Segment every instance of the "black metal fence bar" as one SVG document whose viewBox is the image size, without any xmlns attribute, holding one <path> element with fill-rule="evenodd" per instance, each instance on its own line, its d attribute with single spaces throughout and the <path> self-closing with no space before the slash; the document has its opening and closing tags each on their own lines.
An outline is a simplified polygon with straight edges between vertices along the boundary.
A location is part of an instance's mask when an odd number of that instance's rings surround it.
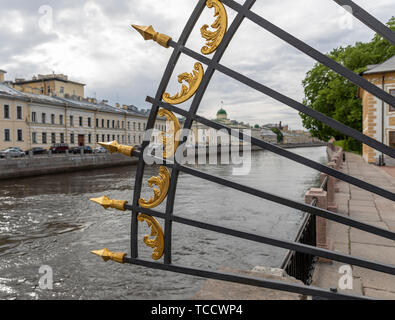
<svg viewBox="0 0 395 320">
<path fill-rule="evenodd" d="M 249 10 L 242 8 L 242 6 L 233 0 L 222 0 L 222 2 L 238 12 L 242 12 L 247 18 L 261 27 L 270 32 L 291 45 L 317 61 L 323 64 L 352 82 L 384 101 L 393 106 L 395 106 L 395 97 L 386 92 L 357 74 L 346 68 L 332 59 L 283 30 L 262 17 Z"/>
<path fill-rule="evenodd" d="M 307 284 L 311 283 L 314 270 L 315 266 L 316 258 L 314 254 L 308 253 L 303 253 L 295 251 L 288 251 L 281 264 L 279 268 L 286 270 L 287 274 L 291 275 Z M 294 242 L 306 244 L 315 247 L 316 245 L 316 217 L 308 213 L 305 213 L 300 227 L 295 238 Z M 316 206 L 317 202 L 317 198 L 314 198 L 310 206 Z M 301 256 L 302 263 L 298 264 L 299 256 Z M 321 186 L 327 183 L 324 181 Z"/>
<path fill-rule="evenodd" d="M 306 158 L 259 139 L 251 137 L 241 132 L 233 130 L 228 127 L 213 121 L 212 121 L 196 115 L 192 118 L 198 122 L 218 130 L 222 129 L 227 130 L 229 134 L 243 140 L 251 141 L 252 144 L 260 147 L 303 165 L 327 174 L 331 176 L 339 179 L 376 194 L 386 198 L 395 202 L 395 194 L 391 192 L 351 176 Z M 151 97 L 147 97 L 146 101 L 159 104 L 161 107 L 177 113 L 184 116 L 187 114 L 187 111 L 166 103 L 157 101 Z"/>
<path fill-rule="evenodd" d="M 395 32 L 394 32 L 362 8 L 350 0 L 332 0 L 341 6 L 349 6 L 352 10 L 350 13 L 370 28 L 375 31 L 386 39 L 390 42 L 395 46 Z"/>
<path fill-rule="evenodd" d="M 278 92 L 231 69 L 213 61 L 202 55 L 184 46 L 180 46 L 176 43 L 172 41 L 169 41 L 169 46 L 180 49 L 185 54 L 205 64 L 213 67 L 222 73 L 240 82 L 292 108 L 312 117 L 313 118 L 320 121 L 336 130 L 357 140 L 385 154 L 395 158 L 395 150 L 362 133 L 339 122 L 309 107 Z"/>
<path fill-rule="evenodd" d="M 165 263 L 171 263 L 171 238 L 172 222 L 171 218 L 174 206 L 177 182 L 178 182 L 179 170 L 177 164 L 173 168 L 171 175 L 169 190 L 166 205 L 166 214 L 168 218 L 165 223 L 165 229 L 170 230 L 165 237 Z M 215 69 L 209 66 L 206 71 L 192 102 L 190 109 L 186 116 L 184 124 L 184 129 L 189 129 L 192 125 L 193 121 L 193 117 L 196 113 L 209 83 L 215 71 Z M 244 18 L 242 14 L 238 13 L 226 33 L 219 46 L 215 52 L 212 61 L 219 62 L 234 35 L 237 31 Z M 256 0 L 247 0 L 243 5 L 246 9 L 250 9 Z M 185 137 L 183 142 L 185 142 L 187 137 Z"/>
<path fill-rule="evenodd" d="M 395 275 L 395 266 L 378 262 L 363 258 L 355 257 L 337 252 L 315 247 L 311 245 L 285 240 L 267 235 L 258 235 L 242 231 L 232 229 L 199 221 L 174 215 L 172 217 L 172 221 L 194 227 L 219 233 L 247 240 L 269 245 L 316 256 L 353 265 L 388 274 Z M 166 214 L 153 210 L 137 207 L 136 210 L 142 213 L 164 219 Z M 126 206 L 126 209 L 131 210 L 134 206 Z"/>
<path fill-rule="evenodd" d="M 124 262 L 145 267 L 184 274 L 206 278 L 254 286 L 289 292 L 305 295 L 318 296 L 329 299 L 358 300 L 374 300 L 363 296 L 352 295 L 350 294 L 336 293 L 316 287 L 289 283 L 273 280 L 269 280 L 247 276 L 242 276 L 237 274 L 227 273 L 222 273 L 214 271 L 187 267 L 171 264 L 165 264 L 133 258 L 125 257 Z"/>
<path fill-rule="evenodd" d="M 180 166 L 180 171 L 184 172 L 203 179 L 246 193 L 280 204 L 299 210 L 308 212 L 315 215 L 352 227 L 386 238 L 393 240 L 395 240 L 395 233 L 390 231 L 373 226 L 359 221 L 349 217 L 345 216 L 326 210 L 289 199 L 272 194 L 243 185 L 218 177 L 184 166 Z"/>
<path fill-rule="evenodd" d="M 206 4 L 206 0 L 199 0 L 186 25 L 176 45 L 184 46 L 192 31 Z M 156 94 L 156 99 L 160 100 L 162 95 L 166 89 L 167 86 L 181 53 L 179 49 L 175 48 L 170 58 L 162 78 Z M 143 157 L 143 151 L 139 155 L 139 160 L 136 174 L 134 191 L 133 202 L 134 206 L 137 206 L 141 194 L 142 182 L 144 172 L 145 164 Z M 138 212 L 134 211 L 132 212 L 131 231 L 131 254 L 132 258 L 137 258 L 138 254 L 138 244 L 137 240 L 138 232 L 138 223 L 137 218 Z M 155 123 L 159 107 L 158 105 L 153 105 L 148 119 L 146 129 L 148 130 L 153 128 Z M 169 226 L 169 219 L 165 219 L 165 241 L 169 241 L 171 238 L 171 226 Z M 150 139 L 144 139 L 141 149 L 144 150 L 149 143 Z M 168 245 L 165 248 L 165 256 L 168 257 L 170 253 L 170 249 Z"/>
</svg>

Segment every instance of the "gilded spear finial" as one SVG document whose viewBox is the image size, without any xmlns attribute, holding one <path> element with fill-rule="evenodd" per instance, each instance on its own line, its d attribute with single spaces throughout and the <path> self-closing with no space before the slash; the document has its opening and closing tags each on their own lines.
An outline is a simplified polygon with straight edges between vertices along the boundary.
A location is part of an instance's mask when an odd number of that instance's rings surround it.
<svg viewBox="0 0 395 320">
<path fill-rule="evenodd" d="M 127 254 L 126 253 L 118 252 L 111 252 L 107 248 L 100 250 L 95 250 L 90 252 L 100 257 L 106 262 L 109 260 L 124 264 L 124 258 Z"/>
<path fill-rule="evenodd" d="M 117 152 L 123 154 L 127 156 L 132 157 L 133 151 L 137 148 L 134 146 L 130 146 L 118 144 L 118 142 L 116 141 L 106 143 L 102 142 L 97 143 L 106 149 L 110 152 L 110 154 Z"/>
<path fill-rule="evenodd" d="M 171 39 L 172 38 L 166 35 L 155 31 L 152 25 L 148 26 L 131 25 L 136 30 L 143 36 L 144 40 L 153 40 L 162 46 L 166 48 L 170 47 L 169 46 L 168 43 Z"/>
<path fill-rule="evenodd" d="M 118 210 L 125 211 L 125 206 L 128 202 L 129 201 L 121 200 L 113 200 L 107 197 L 107 196 L 103 196 L 99 198 L 91 198 L 90 201 L 97 203 L 102 206 L 103 206 L 104 209 L 113 208 Z"/>
</svg>

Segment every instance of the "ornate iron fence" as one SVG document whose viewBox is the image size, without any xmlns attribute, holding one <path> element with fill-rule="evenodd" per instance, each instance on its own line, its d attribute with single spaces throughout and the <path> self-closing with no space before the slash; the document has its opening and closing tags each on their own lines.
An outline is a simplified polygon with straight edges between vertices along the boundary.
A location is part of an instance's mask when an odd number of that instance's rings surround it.
<svg viewBox="0 0 395 320">
<path fill-rule="evenodd" d="M 173 156 L 176 151 L 182 151 L 186 137 L 178 141 L 174 135 L 162 136 L 166 148 L 161 159 L 164 161 L 159 171 L 159 175 L 148 180 L 149 186 L 156 185 L 153 196 L 148 200 L 140 198 L 145 167 L 144 152 L 150 142 L 150 136 L 146 137 L 142 145 L 134 147 L 119 145 L 115 142 L 105 145 L 111 152 L 118 152 L 139 158 L 135 182 L 133 202 L 129 204 L 125 201 L 109 199 L 105 197 L 93 200 L 108 208 L 131 211 L 131 252 L 129 257 L 124 253 L 115 253 L 105 249 L 94 252 L 104 259 L 186 274 L 309 295 L 335 299 L 358 299 L 367 298 L 304 285 L 300 285 L 233 274 L 176 265 L 172 263 L 172 237 L 173 223 L 179 223 L 255 242 L 287 249 L 292 252 L 283 267 L 308 284 L 311 277 L 311 270 L 315 257 L 321 257 L 389 274 L 395 275 L 395 266 L 379 262 L 327 250 L 315 246 L 314 228 L 316 215 L 330 220 L 395 241 L 395 233 L 360 221 L 319 208 L 311 204 L 302 203 L 202 172 L 176 162 Z M 179 125 L 176 115 L 185 116 L 184 129 L 190 129 L 194 121 L 218 130 L 222 129 L 242 141 L 248 140 L 254 145 L 393 201 L 395 197 L 394 193 L 278 147 L 199 116 L 197 112 L 202 98 L 215 71 L 222 73 L 252 88 L 320 121 L 325 124 L 394 158 L 395 150 L 355 130 L 221 64 L 220 61 L 227 47 L 243 21 L 247 19 L 270 32 L 367 91 L 391 105 L 395 107 L 395 98 L 389 94 L 273 24 L 250 10 L 256 0 L 246 0 L 243 5 L 233 0 L 198 0 L 195 8 L 178 40 L 174 41 L 168 36 L 157 32 L 151 27 L 134 26 L 146 40 L 154 40 L 164 47 L 174 48 L 155 96 L 146 98 L 153 105 L 147 124 L 147 131 L 154 127 L 157 116 L 166 116 L 176 129 Z M 261 235 L 240 231 L 179 216 L 174 213 L 174 203 L 179 173 L 184 173 L 307 213 L 301 231 L 295 241 L 280 239 L 270 235 Z M 216 20 L 212 25 L 215 31 L 209 31 L 206 25 L 201 28 L 201 33 L 206 42 L 200 54 L 184 46 L 202 12 L 206 7 L 210 9 L 214 8 Z M 185 81 L 189 86 L 183 85 L 181 91 L 173 96 L 165 92 L 181 53 L 197 60 L 192 72 L 179 75 L 179 82 Z M 351 1 L 334 1 L 340 5 L 349 5 L 353 10 L 353 15 L 395 45 L 395 34 L 369 14 Z M 139 258 L 138 249 L 138 221 L 146 221 L 151 228 L 153 239 L 148 236 L 144 238 L 145 244 L 153 248 L 152 258 L 157 261 L 163 257 L 163 262 L 155 262 Z M 226 6 L 238 12 L 232 23 L 228 26 Z M 193 98 L 188 112 L 174 105 Z M 164 213 L 154 209 L 166 199 L 166 208 Z M 164 232 L 160 223 L 156 218 L 164 219 Z M 206 57 L 213 52 L 212 58 Z"/>
</svg>

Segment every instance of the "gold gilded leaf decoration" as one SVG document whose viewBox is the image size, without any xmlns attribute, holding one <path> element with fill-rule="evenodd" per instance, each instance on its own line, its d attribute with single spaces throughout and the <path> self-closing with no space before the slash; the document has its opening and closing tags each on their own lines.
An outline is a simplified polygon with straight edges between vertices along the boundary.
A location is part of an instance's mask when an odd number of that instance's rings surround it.
<svg viewBox="0 0 395 320">
<path fill-rule="evenodd" d="M 153 194 L 148 201 L 144 198 L 140 198 L 138 202 L 141 207 L 151 209 L 156 207 L 161 204 L 167 195 L 170 183 L 170 171 L 165 166 L 161 166 L 159 172 L 159 176 L 155 176 L 148 179 L 148 183 L 149 187 L 153 188 L 154 196 Z M 159 188 L 154 188 L 154 184 Z"/>
<path fill-rule="evenodd" d="M 164 109 L 160 109 L 157 114 L 161 117 L 166 117 L 167 121 L 169 125 L 166 126 L 167 130 L 166 134 L 163 132 L 160 133 L 159 138 L 162 142 L 163 146 L 164 146 L 163 157 L 165 159 L 171 158 L 175 153 L 177 149 L 179 142 L 179 138 L 180 124 L 178 119 L 171 111 Z"/>
<path fill-rule="evenodd" d="M 206 55 L 210 54 L 215 51 L 221 42 L 227 30 L 228 19 L 226 10 L 222 3 L 218 0 L 207 0 L 206 5 L 209 9 L 210 8 L 214 7 L 215 11 L 214 17 L 218 17 L 215 21 L 211 26 L 216 31 L 209 31 L 208 28 L 209 26 L 207 24 L 203 25 L 201 29 L 200 29 L 202 37 L 207 40 L 206 45 L 202 47 L 201 52 Z"/>
<path fill-rule="evenodd" d="M 179 104 L 184 102 L 190 99 L 196 92 L 202 80 L 204 73 L 203 65 L 198 62 L 194 64 L 194 70 L 190 73 L 186 72 L 178 75 L 178 82 L 181 83 L 185 80 L 188 84 L 188 86 L 183 84 L 180 92 L 171 97 L 169 93 L 164 93 L 162 98 L 166 102 L 170 104 Z"/>
<path fill-rule="evenodd" d="M 144 235 L 144 243 L 149 247 L 154 249 L 152 255 L 152 259 L 159 260 L 163 256 L 164 246 L 164 238 L 162 228 L 158 220 L 151 216 L 144 214 L 139 214 L 137 218 L 139 222 L 146 222 L 151 231 L 150 235 Z M 151 240 L 150 237 L 155 237 Z"/>
</svg>

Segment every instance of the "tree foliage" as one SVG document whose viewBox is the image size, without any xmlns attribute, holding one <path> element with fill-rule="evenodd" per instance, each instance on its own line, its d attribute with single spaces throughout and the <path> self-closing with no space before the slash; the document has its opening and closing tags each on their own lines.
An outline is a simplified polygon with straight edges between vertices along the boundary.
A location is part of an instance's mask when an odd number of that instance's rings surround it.
<svg viewBox="0 0 395 320">
<path fill-rule="evenodd" d="M 352 83 L 320 63 L 316 63 L 312 69 L 307 74 L 303 82 L 305 97 L 303 103 L 307 106 L 322 113 L 359 131 L 362 131 L 362 104 L 361 99 L 357 97 L 358 87 Z M 395 55 L 395 47 L 377 33 L 369 43 L 357 42 L 354 46 L 341 47 L 334 49 L 327 55 L 345 67 L 357 73 L 365 71 L 367 66 L 369 65 L 382 63 Z M 348 138 L 343 134 L 302 113 L 300 113 L 304 127 L 310 131 L 312 135 L 324 141 L 328 141 L 332 136 L 339 140 L 347 139 L 352 140 L 352 138 Z M 387 24 L 393 30 L 395 30 L 395 17 L 392 17 Z M 352 141 L 351 145 L 355 145 L 355 141 Z"/>
<path fill-rule="evenodd" d="M 284 138 L 283 134 L 279 128 L 271 128 L 271 131 L 275 133 L 277 136 L 277 141 L 278 143 L 282 143 Z"/>
</svg>

